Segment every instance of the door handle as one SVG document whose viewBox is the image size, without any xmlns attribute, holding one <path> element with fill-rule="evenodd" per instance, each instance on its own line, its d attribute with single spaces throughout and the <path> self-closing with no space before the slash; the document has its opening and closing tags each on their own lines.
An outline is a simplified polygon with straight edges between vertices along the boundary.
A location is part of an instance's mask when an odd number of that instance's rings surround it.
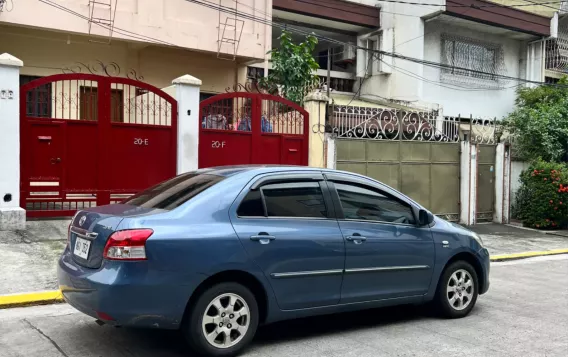
<svg viewBox="0 0 568 357">
<path fill-rule="evenodd" d="M 361 244 L 367 240 L 367 238 L 356 234 L 354 234 L 354 235 L 346 237 L 346 240 L 354 243 L 355 244 Z"/>
<path fill-rule="evenodd" d="M 260 242 L 260 244 L 265 245 L 270 243 L 271 241 L 276 239 L 276 237 L 266 234 L 259 233 L 258 235 L 254 235 L 250 237 L 250 240 Z"/>
</svg>

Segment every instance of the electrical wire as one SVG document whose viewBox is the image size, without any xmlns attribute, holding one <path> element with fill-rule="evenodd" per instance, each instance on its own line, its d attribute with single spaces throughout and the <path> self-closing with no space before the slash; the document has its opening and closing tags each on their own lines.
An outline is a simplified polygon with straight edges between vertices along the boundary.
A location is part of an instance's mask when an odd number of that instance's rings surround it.
<svg viewBox="0 0 568 357">
<path fill-rule="evenodd" d="M 13 10 L 14 6 L 13 0 L 0 0 L 0 13 L 4 11 L 4 8 L 6 12 L 10 12 Z M 12 5 L 9 8 L 8 5 L 7 6 L 8 2 Z"/>
<path fill-rule="evenodd" d="M 512 89 L 520 86 L 525 83 L 520 83 L 512 86 L 501 88 L 492 88 L 468 87 L 460 86 L 455 84 L 445 85 L 437 81 L 431 80 L 409 71 L 387 63 L 382 60 L 379 60 L 384 64 L 390 67 L 394 70 L 405 75 L 422 81 L 428 83 L 436 85 L 445 88 L 453 90 L 469 92 L 482 91 L 496 91 Z"/>
<path fill-rule="evenodd" d="M 450 5 L 452 4 L 428 3 L 417 2 L 398 0 L 378 0 L 378 2 L 382 2 L 420 6 L 445 7 L 459 7 L 480 8 L 484 8 L 501 7 L 508 8 L 523 7 L 539 5 L 559 4 L 560 5 L 562 1 L 559 0 L 541 3 L 536 3 L 529 0 L 523 0 L 523 1 L 532 3 L 528 4 L 524 3 L 507 5 L 501 4 L 495 4 L 477 5 L 469 4 L 471 5 L 460 4 Z M 361 14 L 358 12 L 353 12 L 342 9 L 344 8 L 329 7 L 328 8 L 345 12 L 349 12 L 357 14 Z M 308 1 L 302 0 L 293 0 L 296 2 L 311 4 L 314 4 Z M 331 5 L 333 3 L 327 2 L 327 3 Z M 320 4 L 319 6 L 327 7 Z M 324 4 L 327 1 L 323 0 Z"/>
<path fill-rule="evenodd" d="M 555 8 L 547 5 L 551 4 L 553 3 L 538 3 L 531 0 L 523 0 L 532 4 L 526 6 L 541 6 L 552 9 L 559 12 L 562 11 L 560 8 Z M 556 1 L 558 2 L 553 2 L 560 5 L 564 1 Z"/>
<path fill-rule="evenodd" d="M 105 29 L 114 31 L 124 36 L 142 41 L 148 42 L 159 43 L 171 46 L 180 47 L 176 45 L 162 40 L 143 35 L 114 26 L 112 27 L 102 23 L 92 22 L 96 25 Z M 90 18 L 62 5 L 50 0 L 37 0 L 43 3 L 75 16 L 83 19 L 90 22 Z"/>
<path fill-rule="evenodd" d="M 359 49 L 403 60 L 437 68 L 441 68 L 464 71 L 482 75 L 489 75 L 498 78 L 520 81 L 526 83 L 542 85 L 568 87 L 568 86 L 535 81 L 519 78 L 480 71 L 459 67 L 452 66 L 436 62 L 423 60 L 395 53 L 390 53 L 385 51 L 370 49 L 329 38 L 297 29 L 290 31 L 307 35 L 312 35 L 317 38 L 327 42 L 343 45 L 349 45 Z M 235 9 L 222 6 L 203 0 L 185 0 L 193 3 L 237 16 L 271 26 L 287 29 L 287 26 L 283 26 L 257 17 L 256 16 L 240 12 Z M 171 45 L 169 46 L 180 47 L 173 44 L 146 36 L 137 34 L 130 31 L 114 27 L 117 31 L 125 36 L 129 36 L 132 38 Z M 50 0 L 39 0 L 39 1 L 84 19 L 89 20 L 86 16 L 80 14 L 59 4 L 55 3 Z M 94 23 L 104 28 L 111 29 L 98 23 Z"/>
<path fill-rule="evenodd" d="M 374 50 L 330 38 L 305 31 L 295 28 L 291 28 L 259 18 L 255 16 L 237 11 L 236 9 L 218 5 L 205 0 L 186 0 L 186 1 L 243 18 L 262 23 L 266 25 L 277 27 L 290 30 L 290 32 L 294 32 L 306 35 L 311 35 L 320 40 L 341 45 L 349 45 L 355 48 L 384 55 L 395 58 L 428 66 L 436 68 L 442 68 L 467 72 L 482 75 L 488 75 L 495 78 L 519 81 L 526 83 L 541 85 L 554 85 L 543 82 L 536 81 L 498 74 L 480 71 L 462 67 L 458 67 L 436 62 L 424 60 L 402 55 L 397 53 L 392 53 L 380 50 Z M 565 85 L 561 85 L 564 87 L 568 87 Z"/>
</svg>

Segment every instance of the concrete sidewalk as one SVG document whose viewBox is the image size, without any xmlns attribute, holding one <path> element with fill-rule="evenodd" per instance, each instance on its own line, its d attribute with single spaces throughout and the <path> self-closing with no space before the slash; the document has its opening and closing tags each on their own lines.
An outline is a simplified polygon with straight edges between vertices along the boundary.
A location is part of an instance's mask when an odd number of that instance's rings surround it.
<svg viewBox="0 0 568 357">
<path fill-rule="evenodd" d="M 0 232 L 0 295 L 27 293 L 57 290 L 56 267 L 57 261 L 66 244 L 68 224 L 70 220 L 51 220 L 47 221 L 28 221 L 26 231 L 8 232 Z M 480 234 L 491 255 L 496 256 L 506 254 L 536 251 L 545 251 L 568 248 L 568 237 L 556 236 L 534 231 L 494 224 L 483 224 L 470 228 Z"/>
<path fill-rule="evenodd" d="M 30 221 L 26 222 L 26 230 L 13 232 L 5 231 L 0 231 L 0 295 L 39 291 L 53 290 L 58 288 L 56 276 L 56 263 L 67 242 L 67 233 L 69 220 Z"/>
<path fill-rule="evenodd" d="M 481 224 L 471 227 L 465 227 L 477 233 L 481 236 L 486 247 L 492 255 L 498 255 L 535 251 L 541 251 L 568 248 L 568 236 L 557 235 L 549 234 L 554 232 L 547 232 L 515 227 L 514 226 L 490 223 L 486 224 Z"/>
</svg>

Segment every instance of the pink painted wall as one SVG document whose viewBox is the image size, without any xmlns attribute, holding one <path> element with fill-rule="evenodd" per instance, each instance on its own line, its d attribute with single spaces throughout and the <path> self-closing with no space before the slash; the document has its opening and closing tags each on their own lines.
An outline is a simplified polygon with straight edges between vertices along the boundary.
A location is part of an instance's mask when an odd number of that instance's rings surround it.
<svg viewBox="0 0 568 357">
<path fill-rule="evenodd" d="M 222 33 L 227 17 L 234 18 L 230 15 L 220 12 L 185 0 L 97 0 L 101 2 L 112 2 L 116 9 L 114 25 L 117 29 L 112 33 L 112 38 L 138 42 L 148 42 L 152 40 L 135 39 L 119 30 L 126 30 L 137 35 L 148 36 L 175 46 L 195 50 L 210 52 L 218 52 L 219 22 Z M 15 0 L 12 12 L 3 12 L 0 16 L 0 23 L 53 30 L 79 34 L 89 34 L 89 24 L 87 20 L 48 5 L 37 0 Z M 240 19 L 244 20 L 240 35 L 240 40 L 236 56 L 253 59 L 264 59 L 265 54 L 271 45 L 271 28 L 256 21 Z M 231 8 L 237 7 L 238 12 L 250 14 L 260 18 L 271 20 L 272 0 L 238 0 L 238 4 L 233 0 L 205 0 L 211 3 Z M 50 0 L 50 1 L 80 14 L 85 17 L 90 17 L 89 0 Z M 109 40 L 109 30 L 93 24 L 91 34 L 94 40 Z M 95 17 L 109 18 L 108 6 L 95 5 L 94 12 Z M 232 45 L 224 43 L 220 52 L 232 55 L 234 51 Z M 225 36 L 234 37 L 234 28 L 226 27 Z M 235 24 L 230 19 L 228 24 Z M 242 24 L 238 22 L 238 29 Z"/>
</svg>

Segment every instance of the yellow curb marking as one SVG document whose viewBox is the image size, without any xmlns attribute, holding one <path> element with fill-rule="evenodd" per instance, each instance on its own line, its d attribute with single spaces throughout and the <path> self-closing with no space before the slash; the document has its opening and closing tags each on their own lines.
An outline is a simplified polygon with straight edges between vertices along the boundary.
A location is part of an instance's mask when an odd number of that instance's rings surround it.
<svg viewBox="0 0 568 357">
<path fill-rule="evenodd" d="M 63 297 L 60 290 L 55 291 L 47 291 L 30 293 L 22 294 L 0 295 L 0 309 L 8 307 L 13 307 L 17 306 L 30 305 L 40 304 L 50 302 L 63 302 Z"/>
<path fill-rule="evenodd" d="M 519 253 L 496 255 L 490 257 L 490 261 L 497 261 L 517 259 L 533 257 L 542 256 L 561 254 L 568 254 L 568 249 L 553 249 L 555 250 L 541 251 L 535 251 Z"/>
<path fill-rule="evenodd" d="M 61 291 L 57 290 L 58 291 L 48 291 L 22 294 L 0 295 L 0 309 L 10 307 L 30 305 L 34 305 L 51 302 L 64 302 Z M 490 257 L 490 261 L 499 261 L 525 258 L 561 254 L 568 254 L 568 249 L 553 249 L 555 250 L 541 251 L 534 251 L 530 252 L 496 255 Z"/>
</svg>

